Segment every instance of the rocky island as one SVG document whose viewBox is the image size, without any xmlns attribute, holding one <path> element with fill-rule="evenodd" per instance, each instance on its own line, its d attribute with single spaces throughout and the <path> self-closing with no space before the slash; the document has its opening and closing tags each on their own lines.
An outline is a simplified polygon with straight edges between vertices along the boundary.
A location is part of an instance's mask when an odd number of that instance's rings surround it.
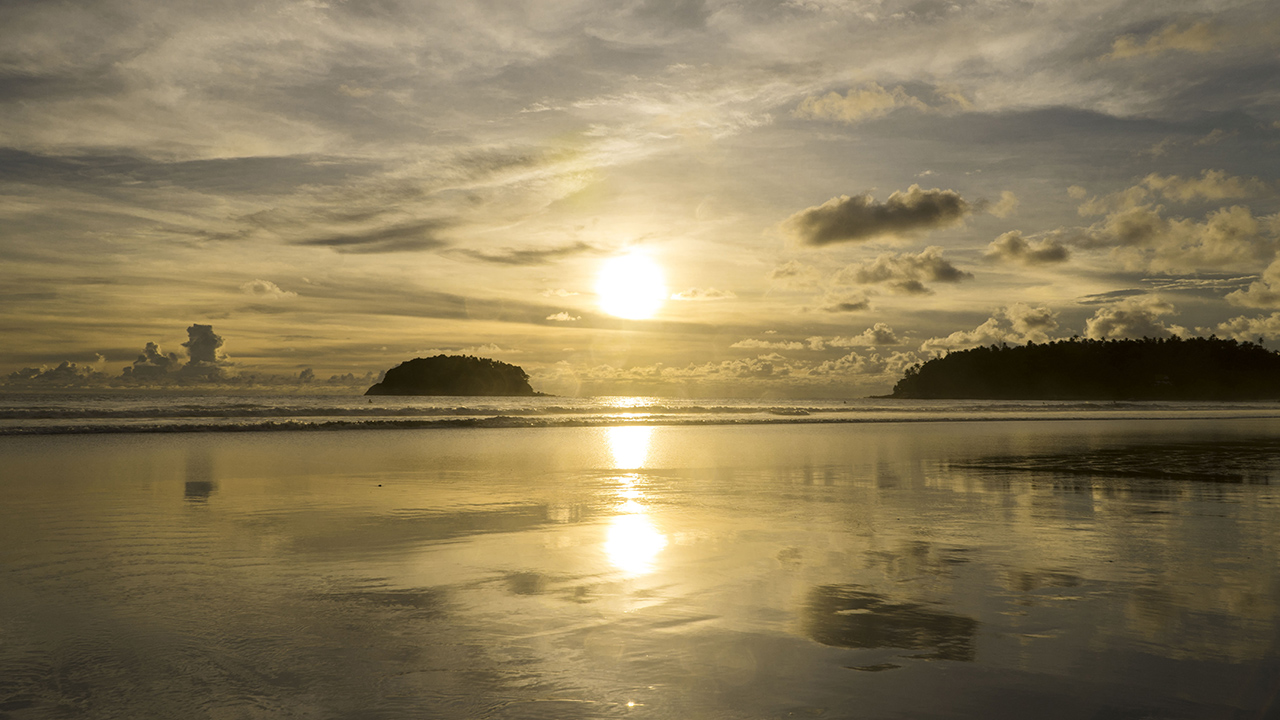
<svg viewBox="0 0 1280 720">
<path fill-rule="evenodd" d="M 954 352 L 908 369 L 894 388 L 891 397 L 925 399 L 1160 400 L 1249 400 L 1280 399 L 1280 355 L 1256 343 L 1220 339 L 1216 337 L 1181 339 L 1176 336 L 1168 339 L 1106 340 L 1075 339 L 1022 346 L 995 345 Z"/>
<path fill-rule="evenodd" d="M 369 388 L 364 395 L 451 396 L 537 396 L 543 394 L 534 391 L 529 384 L 527 373 L 517 366 L 486 358 L 438 355 L 427 358 L 416 358 L 405 362 L 387 371 L 382 381 Z"/>
</svg>

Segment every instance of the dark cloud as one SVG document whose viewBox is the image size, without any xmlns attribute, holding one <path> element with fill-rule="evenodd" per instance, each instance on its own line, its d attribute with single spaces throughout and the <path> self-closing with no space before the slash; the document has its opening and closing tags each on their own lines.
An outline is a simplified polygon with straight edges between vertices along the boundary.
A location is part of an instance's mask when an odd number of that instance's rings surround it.
<svg viewBox="0 0 1280 720">
<path fill-rule="evenodd" d="M 974 277 L 971 273 L 960 270 L 942 257 L 942 248 L 932 245 L 919 253 L 885 253 L 870 261 L 848 266 L 837 274 L 837 282 L 849 284 L 886 284 L 895 291 L 904 294 L 929 294 L 933 292 L 923 283 L 928 282 L 956 283 Z"/>
<path fill-rule="evenodd" d="M 340 253 L 352 253 L 365 254 L 432 250 L 446 246 L 447 242 L 435 234 L 448 226 L 447 222 L 432 220 L 366 231 L 338 234 L 296 241 L 296 245 L 329 247 Z"/>
<path fill-rule="evenodd" d="M 839 313 L 862 312 L 870 309 L 870 299 L 864 296 L 859 297 L 838 298 L 830 298 L 827 303 L 818 308 L 823 312 L 830 313 Z"/>
<path fill-rule="evenodd" d="M 147 342 L 143 352 L 131 366 L 125 367 L 122 373 L 122 377 L 137 380 L 153 380 L 165 377 L 170 371 L 179 367 L 179 359 L 176 353 L 164 353 L 155 342 Z"/>
<path fill-rule="evenodd" d="M 781 226 L 791 236 L 804 244 L 817 245 L 908 235 L 954 225 L 960 222 L 972 212 L 972 206 L 953 190 L 927 189 L 912 184 L 906 191 L 896 191 L 883 203 L 879 203 L 869 194 L 833 198 L 822 205 L 808 208 L 792 215 Z"/>
<path fill-rule="evenodd" d="M 1067 248 L 1052 237 L 1030 241 L 1024 237 L 1020 231 L 1009 231 L 999 236 L 989 245 L 984 257 L 990 260 L 999 260 L 1027 265 L 1048 264 L 1062 262 L 1068 259 L 1070 254 Z"/>
<path fill-rule="evenodd" d="M 222 347 L 224 343 L 223 338 L 214 333 L 211 325 L 194 324 L 187 329 L 189 340 L 181 345 L 188 349 L 189 364 L 200 363 L 206 363 L 213 364 L 218 362 L 218 349 Z"/>
<path fill-rule="evenodd" d="M 70 361 L 64 361 L 55 367 L 28 367 L 11 373 L 7 376 L 6 385 L 34 385 L 68 387 L 89 384 L 105 380 L 106 376 L 101 372 L 90 366 L 82 366 Z"/>
<path fill-rule="evenodd" d="M 1159 317 L 1177 312 L 1174 306 L 1157 296 L 1146 296 L 1127 299 L 1113 305 L 1099 308 L 1086 323 L 1086 336 L 1092 339 L 1110 339 L 1152 337 L 1158 338 L 1188 334 L 1184 328 L 1163 325 Z"/>
<path fill-rule="evenodd" d="M 171 378 L 212 381 L 221 378 L 225 359 L 219 351 L 224 344 L 223 338 L 215 333 L 211 325 L 193 324 L 187 329 L 188 340 L 181 345 L 187 350 L 188 361 L 182 364 L 178 355 L 172 352 L 166 353 L 155 342 L 149 342 L 133 364 L 122 369 L 121 379 L 136 382 L 161 382 Z"/>
<path fill-rule="evenodd" d="M 456 253 L 475 259 L 490 263 L 521 266 L 541 265 L 575 255 L 588 254 L 603 254 L 607 251 L 585 242 L 581 241 L 559 247 L 518 249 L 508 248 L 499 251 L 491 252 L 463 249 L 456 249 Z"/>
</svg>

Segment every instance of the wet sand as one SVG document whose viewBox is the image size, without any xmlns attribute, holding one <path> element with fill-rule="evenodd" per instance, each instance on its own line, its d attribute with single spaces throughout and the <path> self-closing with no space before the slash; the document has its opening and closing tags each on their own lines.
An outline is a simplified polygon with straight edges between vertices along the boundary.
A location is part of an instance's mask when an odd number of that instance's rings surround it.
<svg viewBox="0 0 1280 720">
<path fill-rule="evenodd" d="M 107 717 L 523 718 L 857 717 L 862 718 L 1256 718 L 1280 714 L 1280 422 L 1216 420 L 450 430 L 218 435 L 0 438 L 0 718 Z"/>
</svg>

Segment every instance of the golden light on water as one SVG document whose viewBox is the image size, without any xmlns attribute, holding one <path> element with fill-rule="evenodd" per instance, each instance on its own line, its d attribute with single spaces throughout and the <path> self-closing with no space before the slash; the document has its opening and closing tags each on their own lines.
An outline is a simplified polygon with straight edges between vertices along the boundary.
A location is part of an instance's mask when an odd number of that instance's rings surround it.
<svg viewBox="0 0 1280 720">
<path fill-rule="evenodd" d="M 606 429 L 606 436 L 614 467 L 620 470 L 631 470 L 645 467 L 648 458 L 650 442 L 653 431 L 653 427 L 637 426 L 627 426 L 625 427 L 614 427 Z"/>
<path fill-rule="evenodd" d="M 633 473 L 620 478 L 622 485 L 616 495 L 624 501 L 616 507 L 618 514 L 611 519 L 604 546 L 605 553 L 612 564 L 628 576 L 639 576 L 653 571 L 657 556 L 667 544 L 667 537 L 658 531 L 648 514 L 648 508 L 640 502 L 644 497 L 643 492 L 635 486 L 640 477 Z"/>
<path fill-rule="evenodd" d="M 653 572 L 656 556 L 667 544 L 667 538 L 658 531 L 647 515 L 639 513 L 618 515 L 612 519 L 605 545 L 605 552 L 613 565 L 628 575 L 635 576 Z"/>
<path fill-rule="evenodd" d="M 652 317 L 660 308 L 667 297 L 667 290 L 662 270 L 653 260 L 642 254 L 633 253 L 607 260 L 601 269 L 596 288 L 601 309 L 608 314 L 627 319 L 646 319 Z"/>
<path fill-rule="evenodd" d="M 610 521 L 603 549 L 611 564 L 629 576 L 643 575 L 652 571 L 658 554 L 667 545 L 667 538 L 655 526 L 649 515 L 639 473 L 632 472 L 619 476 L 618 480 L 620 484 L 615 493 L 618 503 L 615 509 L 617 513 Z M 636 470 L 644 468 L 648 462 L 653 428 L 644 425 L 606 428 L 606 439 L 614 467 L 619 470 Z"/>
</svg>

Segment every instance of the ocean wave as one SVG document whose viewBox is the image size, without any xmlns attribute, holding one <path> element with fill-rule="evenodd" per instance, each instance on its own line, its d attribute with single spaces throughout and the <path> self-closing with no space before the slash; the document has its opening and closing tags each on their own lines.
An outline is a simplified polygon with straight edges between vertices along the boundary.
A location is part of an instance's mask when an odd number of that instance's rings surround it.
<svg viewBox="0 0 1280 720">
<path fill-rule="evenodd" d="M 0 436 L 32 436 L 94 434 L 215 433 L 374 430 L 421 430 L 471 428 L 546 428 L 644 426 L 791 425 L 902 423 L 1017 422 L 1100 420 L 1218 420 L 1244 418 L 1261 419 L 1280 419 L 1280 410 L 1269 413 L 1169 411 L 1163 412 L 1137 411 L 1087 412 L 1076 410 L 1051 412 L 976 412 L 945 414 L 929 412 L 869 413 L 837 415 L 758 412 L 752 415 L 737 413 L 691 417 L 687 414 L 591 415 L 544 417 L 504 414 L 475 417 L 334 419 L 329 418 L 277 419 L 254 418 L 210 419 L 188 423 L 189 417 L 166 420 L 149 419 L 131 422 L 47 422 L 24 424 L 0 424 Z"/>
</svg>

